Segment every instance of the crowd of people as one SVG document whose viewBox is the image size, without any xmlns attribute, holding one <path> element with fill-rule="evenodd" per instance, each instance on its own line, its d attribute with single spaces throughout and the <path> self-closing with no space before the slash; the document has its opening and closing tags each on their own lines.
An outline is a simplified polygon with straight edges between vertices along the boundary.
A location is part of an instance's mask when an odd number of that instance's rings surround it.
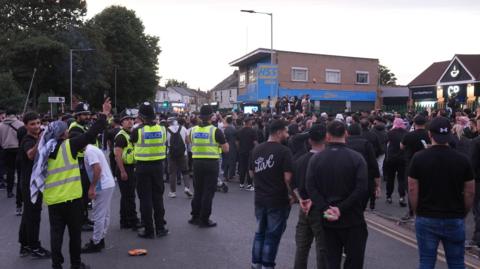
<svg viewBox="0 0 480 269">
<path fill-rule="evenodd" d="M 346 255 L 342 268 L 363 268 L 368 233 L 363 211 L 374 210 L 380 198 L 392 205 L 395 186 L 399 195 L 398 204 L 405 209 L 404 220 L 414 219 L 419 250 L 419 268 L 434 268 L 439 241 L 443 244 L 449 268 L 464 268 L 465 217 L 472 207 L 477 226 L 470 242 L 480 246 L 480 223 L 479 184 L 474 184 L 480 177 L 480 140 L 478 129 L 480 110 L 445 110 L 410 112 L 404 114 L 379 111 L 344 112 L 333 115 L 313 112 L 309 95 L 297 99 L 283 98 L 263 111 L 253 114 L 214 112 L 210 106 L 203 106 L 199 113 L 170 113 L 156 114 L 151 103 L 145 102 L 137 109 L 126 109 L 117 115 L 112 115 L 110 100 L 106 100 L 100 113 L 92 113 L 87 104 L 79 103 L 71 114 L 60 115 L 54 120 L 30 111 L 20 116 L 13 108 L 0 113 L 0 188 L 6 188 L 8 198 L 16 197 L 16 214 L 22 217 L 19 229 L 20 255 L 52 259 L 52 268 L 61 268 L 64 261 L 61 249 L 65 227 L 69 230 L 71 268 L 90 268 L 81 262 L 81 253 L 102 252 L 110 221 L 112 195 L 117 184 L 120 190 L 120 228 L 137 230 L 139 237 L 149 239 L 168 235 L 164 204 L 165 183 L 169 189 L 166 196 L 171 199 L 177 198 L 177 188 L 183 182 L 185 195 L 191 198 L 190 224 L 203 228 L 213 228 L 218 224 L 210 218 L 215 191 L 225 182 L 231 186 L 238 180 L 239 188 L 254 192 L 257 225 L 252 247 L 251 268 L 274 268 L 277 251 L 289 217 L 292 204 L 299 203 L 294 268 L 306 268 L 311 245 L 315 241 L 317 268 L 341 268 L 342 255 Z M 48 206 L 50 227 L 50 251 L 41 246 L 39 239 L 42 202 Z M 81 231 L 93 231 L 91 240 L 81 247 Z M 381 184 L 386 184 L 386 193 L 382 195 Z M 137 212 L 137 195 L 139 200 L 140 218 Z"/>
</svg>

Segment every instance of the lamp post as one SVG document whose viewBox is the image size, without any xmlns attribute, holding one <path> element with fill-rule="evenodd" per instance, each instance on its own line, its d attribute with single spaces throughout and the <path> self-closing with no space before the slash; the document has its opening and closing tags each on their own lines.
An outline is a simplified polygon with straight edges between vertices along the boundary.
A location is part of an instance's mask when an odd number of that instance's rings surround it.
<svg viewBox="0 0 480 269">
<path fill-rule="evenodd" d="M 258 14 L 262 14 L 270 16 L 271 30 L 271 43 L 270 54 L 271 65 L 274 65 L 274 59 L 273 40 L 273 13 L 263 12 L 259 12 L 252 10 L 241 10 L 241 12 L 248 13 Z M 279 99 L 279 88 L 277 85 L 277 99 Z M 272 86 L 271 84 L 270 95 L 271 96 L 273 92 Z M 257 97 L 258 95 L 258 90 L 257 92 Z"/>
<path fill-rule="evenodd" d="M 73 52 L 78 51 L 93 51 L 96 49 L 88 48 L 86 49 L 71 49 L 69 50 L 70 54 L 70 105 L 72 111 L 73 109 Z"/>
<path fill-rule="evenodd" d="M 274 62 L 274 58 L 273 43 L 273 13 L 263 12 L 259 12 L 252 10 L 239 10 L 242 12 L 247 13 L 262 14 L 270 16 L 271 30 L 271 49 L 270 48 L 271 54 L 271 63 L 273 66 Z"/>
</svg>

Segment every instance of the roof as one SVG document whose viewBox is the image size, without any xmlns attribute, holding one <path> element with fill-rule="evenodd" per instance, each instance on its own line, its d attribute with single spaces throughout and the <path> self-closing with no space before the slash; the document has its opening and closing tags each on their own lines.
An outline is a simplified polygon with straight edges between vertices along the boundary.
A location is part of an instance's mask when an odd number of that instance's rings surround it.
<svg viewBox="0 0 480 269">
<path fill-rule="evenodd" d="M 232 66 L 241 66 L 246 65 L 257 62 L 261 60 L 266 58 L 270 58 L 271 53 L 270 49 L 263 48 L 259 48 L 229 63 Z M 378 59 L 372 58 L 357 57 L 349 56 L 334 55 L 322 54 L 310 53 L 290 51 L 277 50 L 273 50 L 275 54 L 279 52 L 284 53 L 290 53 L 307 55 L 318 56 L 338 57 L 347 58 L 370 60 L 378 61 Z"/>
<path fill-rule="evenodd" d="M 436 85 L 437 81 L 441 78 L 440 77 L 444 72 L 446 68 L 447 68 L 451 61 L 444 61 L 440 62 L 436 62 L 432 64 L 419 75 L 408 84 L 409 87 L 416 86 L 427 86 Z"/>
<path fill-rule="evenodd" d="M 381 96 L 384 97 L 408 97 L 409 95 L 409 88 L 406 86 L 382 86 L 380 87 L 381 91 Z"/>
<path fill-rule="evenodd" d="M 475 80 L 480 80 L 480 54 L 475 54 L 477 55 L 471 54 L 458 54 L 454 55 L 456 56 L 469 72 L 473 75 Z"/>
<path fill-rule="evenodd" d="M 238 76 L 238 72 L 236 69 L 234 72 L 218 84 L 211 90 L 213 91 L 217 91 L 229 89 L 238 87 L 238 80 L 239 80 Z"/>
<path fill-rule="evenodd" d="M 176 92 L 182 96 L 187 96 L 194 97 L 195 95 L 194 90 L 189 89 L 180 87 L 168 87 L 169 90 L 172 90 Z"/>
<path fill-rule="evenodd" d="M 167 88 L 166 87 L 158 86 L 156 87 L 156 91 L 167 91 Z"/>
</svg>

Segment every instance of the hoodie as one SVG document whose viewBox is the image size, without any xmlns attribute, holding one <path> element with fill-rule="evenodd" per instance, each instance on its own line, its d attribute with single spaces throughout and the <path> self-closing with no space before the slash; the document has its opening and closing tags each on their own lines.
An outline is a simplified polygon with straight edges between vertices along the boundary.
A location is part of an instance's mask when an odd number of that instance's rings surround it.
<svg viewBox="0 0 480 269">
<path fill-rule="evenodd" d="M 18 149 L 19 147 L 19 142 L 17 136 L 17 130 L 24 125 L 23 122 L 19 121 L 16 116 L 12 115 L 10 115 L 1 123 L 0 124 L 0 147 L 3 149 Z"/>
<path fill-rule="evenodd" d="M 388 138 L 386 129 L 385 124 L 381 123 L 379 123 L 372 128 L 372 132 L 376 134 L 378 138 L 380 145 L 380 152 L 379 150 L 380 155 L 382 155 L 386 153 L 386 147 Z"/>
</svg>

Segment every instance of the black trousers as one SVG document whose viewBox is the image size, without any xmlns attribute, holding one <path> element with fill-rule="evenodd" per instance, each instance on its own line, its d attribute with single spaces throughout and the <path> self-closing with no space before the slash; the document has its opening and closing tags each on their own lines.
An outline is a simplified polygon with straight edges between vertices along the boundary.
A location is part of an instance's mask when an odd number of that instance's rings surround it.
<svg viewBox="0 0 480 269">
<path fill-rule="evenodd" d="M 247 184 L 250 185 L 252 184 L 252 179 L 249 174 L 248 171 L 248 166 L 250 154 L 252 152 L 247 152 L 245 153 L 240 153 L 239 156 L 239 168 L 240 184 L 244 184 L 245 182 L 245 176 L 247 180 Z"/>
<path fill-rule="evenodd" d="M 91 201 L 88 197 L 88 192 L 90 185 L 90 183 L 87 172 L 86 173 L 84 162 L 84 157 L 79 157 L 78 160 L 80 171 L 82 190 L 82 208 L 83 222 L 81 223 L 87 223 L 88 219 L 88 203 Z"/>
<path fill-rule="evenodd" d="M 324 227 L 327 250 L 328 269 L 341 269 L 342 253 L 345 253 L 346 257 L 343 268 L 346 269 L 359 269 L 363 268 L 366 245 L 368 234 L 366 223 L 361 225 L 347 228 L 334 228 Z"/>
<path fill-rule="evenodd" d="M 23 212 L 19 232 L 19 242 L 22 246 L 26 246 L 30 247 L 34 249 L 41 246 L 39 239 L 39 234 L 41 218 L 42 204 L 42 193 L 39 193 L 37 199 L 36 203 L 32 203 L 30 198 L 29 177 L 23 178 L 23 175 L 21 184 L 23 203 Z"/>
<path fill-rule="evenodd" d="M 325 242 L 325 236 L 323 226 L 322 213 L 318 210 L 312 208 L 308 216 L 301 210 L 299 210 L 299 217 L 296 229 L 295 239 L 296 243 L 296 252 L 295 256 L 294 269 L 308 269 L 308 257 L 313 240 L 315 239 L 317 269 L 323 269 L 327 268 L 327 250 Z"/>
<path fill-rule="evenodd" d="M 222 168 L 224 173 L 224 178 L 229 180 L 233 178 L 235 176 L 236 170 L 237 155 L 236 152 L 227 152 L 229 153 L 224 153 L 223 156 Z"/>
<path fill-rule="evenodd" d="M 218 160 L 198 159 L 194 159 L 193 166 L 194 174 L 193 178 L 194 192 L 194 196 L 192 200 L 191 205 L 192 209 L 191 214 L 193 218 L 198 218 L 200 221 L 205 222 L 209 220 L 212 210 L 212 204 L 214 196 L 216 190 L 217 180 L 219 172 L 219 165 Z"/>
<path fill-rule="evenodd" d="M 159 162 L 155 162 L 147 163 L 148 162 L 137 163 L 136 167 L 137 189 L 140 201 L 140 206 L 141 218 L 147 232 L 154 232 L 154 220 L 156 229 L 162 229 L 166 223 L 165 218 L 164 220 L 165 212 L 163 198 L 164 189 L 163 174 L 163 161 Z M 151 218 L 153 213 L 153 219 Z"/>
<path fill-rule="evenodd" d="M 391 196 L 394 190 L 395 182 L 396 178 L 398 182 L 398 192 L 400 197 L 404 197 L 406 194 L 407 183 L 406 174 L 406 164 L 404 160 L 398 160 L 392 159 L 394 160 L 386 160 L 384 166 L 384 175 L 386 179 L 387 183 L 386 189 L 387 191 L 386 195 L 389 197 Z"/>
<path fill-rule="evenodd" d="M 69 239 L 70 261 L 72 268 L 79 268 L 81 261 L 81 229 L 83 217 L 82 214 L 82 199 L 75 199 L 75 200 L 58 204 L 48 206 L 50 225 L 50 235 L 52 258 L 52 268 L 61 268 L 64 261 L 64 258 L 62 254 L 62 247 L 65 227 L 68 227 Z"/>
<path fill-rule="evenodd" d="M 117 170 L 117 179 L 121 194 L 120 205 L 120 225 L 132 225 L 138 223 L 138 219 L 136 209 L 136 201 L 135 203 L 136 196 L 135 192 L 137 182 L 134 170 L 134 165 L 124 165 L 128 178 L 126 181 L 123 181 L 120 176 L 120 172 Z"/>
<path fill-rule="evenodd" d="M 17 162 L 17 157 L 18 149 L 4 149 L 4 158 L 7 175 L 6 179 L 7 181 L 7 193 L 13 193 L 13 188 L 15 184 L 15 174 L 17 174 L 17 178 L 21 177 L 20 176 L 20 167 Z M 17 207 L 21 207 L 22 205 L 21 187 L 20 180 L 17 181 L 16 196 L 16 201 Z"/>
</svg>

